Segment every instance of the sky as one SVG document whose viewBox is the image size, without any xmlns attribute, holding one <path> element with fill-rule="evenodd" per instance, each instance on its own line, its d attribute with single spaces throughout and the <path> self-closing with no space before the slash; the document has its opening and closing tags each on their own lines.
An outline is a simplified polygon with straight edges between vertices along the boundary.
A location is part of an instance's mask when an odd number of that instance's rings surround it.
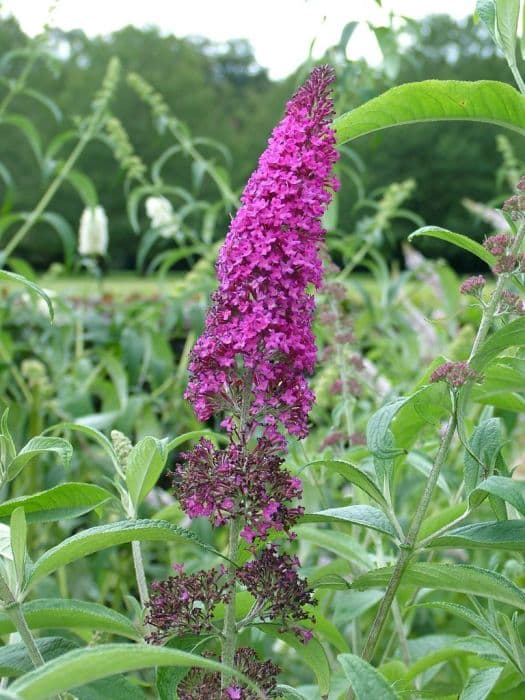
<svg viewBox="0 0 525 700">
<path fill-rule="evenodd" d="M 199 35 L 221 42 L 233 38 L 247 38 L 252 45 L 257 62 L 269 70 L 270 78 L 279 79 L 285 77 L 304 61 L 314 40 L 313 55 L 318 58 L 327 47 L 336 43 L 346 22 L 355 20 L 362 23 L 354 33 L 348 47 L 348 57 L 354 59 L 363 56 L 373 63 L 379 62 L 380 52 L 374 37 L 366 25 L 366 21 L 378 25 L 387 24 L 390 11 L 416 19 L 434 12 L 446 13 L 458 19 L 473 13 L 476 0 L 383 0 L 381 9 L 375 0 L 252 0 L 88 0 L 0 0 L 0 10 L 3 16 L 11 13 L 17 18 L 25 32 L 31 35 L 39 33 L 49 17 L 49 6 L 55 4 L 51 24 L 66 30 L 80 28 L 89 35 L 106 34 L 130 24 L 140 27 L 156 25 L 164 32 L 178 36 Z"/>
</svg>

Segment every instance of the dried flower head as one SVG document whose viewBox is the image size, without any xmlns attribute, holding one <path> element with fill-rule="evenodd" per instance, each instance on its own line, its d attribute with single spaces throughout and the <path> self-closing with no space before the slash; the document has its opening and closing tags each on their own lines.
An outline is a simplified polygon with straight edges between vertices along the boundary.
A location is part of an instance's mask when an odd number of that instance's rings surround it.
<svg viewBox="0 0 525 700">
<path fill-rule="evenodd" d="M 249 418 L 252 423 L 263 425 L 267 436 L 282 443 L 278 429 L 280 425 L 293 435 L 303 438 L 307 433 L 307 417 L 314 398 L 304 376 L 314 370 L 316 348 L 311 326 L 315 300 L 306 290 L 309 285 L 321 286 L 322 270 L 319 248 L 325 232 L 320 221 L 337 183 L 331 172 L 338 155 L 334 146 L 336 137 L 329 124 L 334 110 L 329 90 L 335 74 L 331 68 L 323 66 L 314 70 L 306 83 L 288 103 L 285 117 L 274 130 L 257 168 L 248 181 L 241 199 L 242 205 L 232 223 L 216 264 L 219 285 L 206 321 L 205 331 L 194 347 L 190 365 L 191 376 L 186 395 L 192 402 L 199 419 L 206 420 L 217 410 L 227 410 L 239 421 L 243 400 L 249 387 Z"/>
<path fill-rule="evenodd" d="M 452 388 L 456 389 L 460 387 L 470 380 L 475 380 L 479 377 L 466 361 L 458 361 L 456 362 L 448 362 L 444 363 L 435 369 L 430 378 L 431 382 L 445 381 Z"/>
</svg>

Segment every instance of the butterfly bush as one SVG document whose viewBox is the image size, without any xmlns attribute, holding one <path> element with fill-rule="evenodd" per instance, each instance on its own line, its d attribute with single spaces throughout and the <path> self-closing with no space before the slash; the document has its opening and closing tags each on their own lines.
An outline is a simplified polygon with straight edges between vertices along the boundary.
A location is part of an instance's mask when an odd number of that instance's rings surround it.
<svg viewBox="0 0 525 700">
<path fill-rule="evenodd" d="M 171 634 L 213 632 L 215 605 L 230 601 L 237 587 L 243 587 L 254 596 L 254 607 L 236 630 L 253 621 L 273 621 L 281 631 L 293 631 L 305 644 L 312 635 L 296 623 L 314 619 L 304 606 L 315 602 L 307 582 L 298 575 L 299 560 L 289 555 L 280 554 L 275 543 L 266 544 L 272 532 L 283 533 L 293 539 L 292 527 L 304 509 L 291 503 L 301 496 L 301 482 L 283 467 L 287 434 L 301 439 L 308 434 L 308 415 L 315 398 L 306 379 L 314 370 L 317 351 L 312 326 L 315 304 L 312 292 L 322 286 L 322 265 L 320 249 L 325 233 L 320 220 L 338 183 L 332 172 L 337 156 L 334 133 L 330 127 L 333 111 L 330 86 L 334 79 L 333 69 L 324 65 L 313 70 L 309 78 L 288 103 L 284 117 L 273 133 L 241 197 L 241 207 L 232 222 L 217 261 L 218 290 L 213 295 L 204 330 L 193 349 L 189 365 L 190 377 L 186 394 L 202 422 L 220 414 L 230 444 L 221 450 L 203 438 L 172 472 L 174 490 L 189 517 L 207 517 L 215 527 L 233 523 L 254 557 L 240 567 L 187 574 L 176 564 L 177 575 L 154 585 L 146 619 L 155 630 L 149 639 L 159 642 Z M 196 680 L 197 695 L 218 682 L 217 677 L 195 669 L 188 678 Z M 229 685 L 219 697 L 244 700 L 252 696 L 242 685 Z M 250 657 L 253 668 L 265 668 L 272 678 L 264 687 L 272 696 L 276 666 L 262 666 Z M 245 672 L 255 681 L 258 674 L 244 666 Z"/>
</svg>

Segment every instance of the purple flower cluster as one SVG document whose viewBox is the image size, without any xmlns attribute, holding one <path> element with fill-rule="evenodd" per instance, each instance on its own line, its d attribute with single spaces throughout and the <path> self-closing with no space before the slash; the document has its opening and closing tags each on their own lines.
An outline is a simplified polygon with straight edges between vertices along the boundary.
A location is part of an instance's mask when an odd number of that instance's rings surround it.
<svg viewBox="0 0 525 700">
<path fill-rule="evenodd" d="M 235 681 L 221 691 L 221 678 L 218 672 L 208 672 L 203 669 L 193 668 L 179 685 L 177 689 L 177 693 L 180 700 L 201 700 L 205 698 L 212 700 L 255 700 L 259 697 L 252 691 Z M 267 698 L 273 697 L 276 683 L 276 677 L 280 670 L 272 661 L 260 661 L 255 651 L 249 648 L 243 647 L 237 650 L 235 656 L 235 665 L 238 670 L 252 680 L 265 694 Z"/>
<path fill-rule="evenodd" d="M 306 643 L 312 636 L 311 631 L 298 627 L 295 623 L 305 620 L 315 621 L 314 617 L 304 610 L 304 606 L 316 602 L 306 580 L 299 577 L 297 571 L 300 560 L 287 554 L 280 554 L 274 545 L 269 545 L 260 552 L 256 558 L 246 563 L 237 573 L 237 577 L 255 598 L 255 609 L 260 619 L 276 621 L 280 624 L 279 631 L 285 631 L 290 629 Z"/>
<path fill-rule="evenodd" d="M 445 381 L 452 389 L 457 389 L 464 385 L 467 381 L 475 380 L 479 377 L 466 361 L 457 361 L 455 362 L 448 362 L 444 363 L 435 369 L 431 375 L 430 380 L 432 382 Z"/>
<path fill-rule="evenodd" d="M 481 275 L 477 275 L 470 277 L 461 284 L 460 289 L 460 294 L 468 295 L 479 296 L 486 283 L 485 278 Z"/>
<path fill-rule="evenodd" d="M 231 624 L 227 613 L 221 633 L 213 623 L 215 608 L 224 603 L 231 612 L 237 585 L 243 585 L 256 598 L 249 620 L 276 620 L 281 630 L 291 630 L 305 643 L 312 635 L 297 624 L 313 617 L 302 608 L 314 600 L 306 581 L 298 577 L 298 559 L 278 552 L 274 544 L 257 552 L 272 531 L 289 533 L 303 509 L 290 503 L 302 495 L 301 481 L 284 470 L 281 453 L 286 447 L 285 432 L 300 438 L 308 434 L 307 420 L 314 398 L 305 377 L 315 369 L 316 349 L 312 326 L 314 299 L 308 287 L 321 287 L 322 271 L 320 248 L 325 233 L 320 220 L 338 183 L 331 173 L 337 158 L 334 131 L 329 127 L 334 108 L 329 91 L 335 72 L 325 65 L 316 69 L 288 104 L 285 117 L 273 132 L 268 145 L 241 198 L 242 205 L 230 227 L 217 264 L 219 287 L 213 296 L 204 331 L 191 353 L 189 384 L 186 393 L 200 421 L 220 412 L 227 414 L 221 424 L 229 432 L 229 446 L 217 450 L 209 440 L 201 439 L 172 474 L 174 488 L 183 509 L 191 517 L 207 517 L 215 527 L 235 522 L 230 534 L 240 531 L 255 559 L 238 568 L 234 553 L 228 572 L 222 569 L 186 575 L 179 566 L 178 575 L 154 585 L 146 621 L 156 630 L 149 639 L 159 642 L 171 634 L 209 633 L 234 644 L 223 644 L 223 661 L 232 664 L 231 650 L 247 619 Z M 178 689 L 180 700 L 208 697 L 224 700 L 251 700 L 254 694 L 233 682 L 222 690 L 220 675 L 192 669 Z M 233 664 L 260 685 L 270 697 L 275 692 L 277 667 L 270 662 L 259 662 L 252 650 L 238 649 Z"/>
<path fill-rule="evenodd" d="M 189 634 L 197 634 L 216 631 L 213 622 L 213 613 L 217 603 L 227 603 L 231 594 L 231 582 L 224 568 L 198 571 L 192 574 L 185 574 L 181 565 L 175 565 L 176 574 L 163 581 L 154 581 L 151 585 L 152 592 L 148 604 L 148 612 L 145 619 L 146 623 L 156 629 L 150 634 L 148 641 L 158 643 L 169 636 Z"/>
<path fill-rule="evenodd" d="M 256 538 L 265 539 L 270 529 L 288 532 L 298 517 L 304 510 L 300 507 L 290 507 L 285 503 L 302 495 L 301 481 L 282 468 L 283 459 L 279 457 L 272 445 L 266 438 L 260 438 L 252 450 L 246 451 L 242 445 L 232 442 L 223 450 L 216 450 L 210 441 L 202 439 L 191 452 L 183 454 L 184 464 L 176 469 L 174 484 L 175 492 L 185 512 L 191 517 L 208 517 L 215 526 L 223 525 L 230 519 L 241 519 L 245 525 L 240 535 L 251 544 Z"/>
<path fill-rule="evenodd" d="M 525 315 L 525 301 L 515 293 L 509 290 L 504 290 L 500 302 L 499 313 L 514 313 L 520 315 Z"/>
<path fill-rule="evenodd" d="M 247 386 L 249 390 L 248 420 L 264 426 L 266 437 L 285 445 L 278 429 L 281 424 L 292 436 L 303 437 L 307 434 L 307 417 L 315 398 L 304 377 L 314 369 L 316 349 L 312 328 L 314 298 L 306 291 L 309 284 L 320 288 L 323 270 L 318 248 L 325 234 L 320 219 L 338 183 L 331 173 L 338 156 L 334 146 L 336 137 L 330 126 L 333 108 L 329 92 L 334 76 L 332 68 L 323 66 L 316 69 L 287 105 L 286 116 L 274 130 L 257 169 L 249 179 L 241 199 L 242 205 L 232 223 L 219 257 L 217 266 L 219 285 L 207 318 L 205 330 L 193 349 L 190 366 L 191 377 L 185 396 L 192 401 L 199 420 L 206 420 L 218 410 L 225 410 L 240 422 Z"/>
</svg>

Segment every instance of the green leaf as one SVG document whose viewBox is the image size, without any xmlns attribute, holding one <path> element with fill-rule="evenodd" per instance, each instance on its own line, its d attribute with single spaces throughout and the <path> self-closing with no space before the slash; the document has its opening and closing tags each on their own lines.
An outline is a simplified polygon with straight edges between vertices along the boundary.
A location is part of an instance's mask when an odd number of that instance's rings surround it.
<svg viewBox="0 0 525 700">
<path fill-rule="evenodd" d="M 409 235 L 408 240 L 411 242 L 416 238 L 423 236 L 439 239 L 457 246 L 473 254 L 485 262 L 491 267 L 495 264 L 496 260 L 495 256 L 493 255 L 477 242 L 462 234 L 455 233 L 443 228 L 432 226 L 425 226 L 418 229 Z"/>
<path fill-rule="evenodd" d="M 40 215 L 39 220 L 45 222 L 54 229 L 60 238 L 62 243 L 64 255 L 64 261 L 66 266 L 70 266 L 72 262 L 76 247 L 76 237 L 70 224 L 63 216 L 54 212 L 45 212 Z"/>
<path fill-rule="evenodd" d="M 50 697 L 98 679 L 121 673 L 157 666 L 178 666 L 203 668 L 213 671 L 223 671 L 225 667 L 221 663 L 179 650 L 145 644 L 103 644 L 98 646 L 71 651 L 27 674 L 13 683 L 10 690 L 17 693 L 25 700 L 46 700 Z M 239 678 L 251 689 L 257 688 L 252 682 L 237 671 L 231 670 L 232 675 Z M 259 692 L 258 697 L 265 697 Z"/>
<path fill-rule="evenodd" d="M 62 121 L 62 115 L 61 111 L 54 101 L 52 100 L 44 94 L 34 89 L 28 87 L 24 87 L 23 93 L 31 97 L 43 105 L 52 115 L 55 119 L 58 124 Z"/>
<path fill-rule="evenodd" d="M 491 692 L 500 676 L 503 669 L 500 665 L 499 667 L 492 667 L 480 670 L 470 677 L 467 683 L 464 687 L 460 695 L 458 700 L 485 700 Z"/>
<path fill-rule="evenodd" d="M 328 509 L 314 513 L 304 515 L 300 517 L 299 522 L 324 522 L 347 523 L 361 525 L 365 527 L 373 529 L 389 536 L 395 538 L 396 534 L 392 525 L 384 513 L 377 508 L 365 505 L 353 505 L 349 506 Z"/>
<path fill-rule="evenodd" d="M 141 638 L 132 622 L 125 616 L 102 605 L 73 599 L 38 599 L 22 604 L 22 611 L 30 629 L 61 628 L 99 630 L 136 640 Z M 0 634 L 4 635 L 16 631 L 10 618 L 4 613 L 0 613 Z"/>
<path fill-rule="evenodd" d="M 485 25 L 491 34 L 493 40 L 497 45 L 496 32 L 496 7 L 495 0 L 477 0 L 476 7 L 476 13 L 479 18 Z"/>
<path fill-rule="evenodd" d="M 341 460 L 319 460 L 306 464 L 304 469 L 326 467 L 328 470 L 328 474 L 333 471 L 341 475 L 350 483 L 358 487 L 377 503 L 384 507 L 387 505 L 384 496 L 374 482 L 362 471 L 349 462 Z"/>
<path fill-rule="evenodd" d="M 431 547 L 451 547 L 504 550 L 509 551 L 525 551 L 525 520 L 504 520 L 470 524 L 459 527 L 442 536 L 435 539 L 427 546 Z"/>
<path fill-rule="evenodd" d="M 22 276 L 13 272 L 4 270 L 0 270 L 0 279 L 4 279 L 10 281 L 14 281 L 21 284 L 42 298 L 47 305 L 49 311 L 51 322 L 54 318 L 54 312 L 51 300 L 45 291 L 41 287 Z"/>
<path fill-rule="evenodd" d="M 23 507 L 16 507 L 12 512 L 10 523 L 11 546 L 18 586 L 19 590 L 23 587 L 25 572 L 25 568 L 27 544 L 27 524 Z"/>
<path fill-rule="evenodd" d="M 109 697 L 112 700 L 149 700 L 143 689 L 137 683 L 127 679 L 125 675 L 119 674 L 94 681 L 79 688 L 75 688 L 73 697 L 79 700 L 108 700 Z"/>
<path fill-rule="evenodd" d="M 516 67 L 516 51 L 517 31 L 520 6 L 520 0 L 497 0 L 496 5 L 496 34 L 499 44 L 510 67 Z"/>
<path fill-rule="evenodd" d="M 511 504 L 521 514 L 525 516 L 525 482 L 512 479 L 512 478 L 494 475 L 479 484 L 475 490 L 470 495 L 470 504 L 473 506 L 478 506 L 488 494 L 498 497 Z"/>
<path fill-rule="evenodd" d="M 40 167 L 42 163 L 42 150 L 40 137 L 38 131 L 30 120 L 21 114 L 3 116 L 0 120 L 0 124 L 8 124 L 13 126 L 20 130 L 27 140 Z"/>
<path fill-rule="evenodd" d="M 475 371 L 481 373 L 487 365 L 499 355 L 504 350 L 510 347 L 525 345 L 525 318 L 519 318 L 501 328 L 494 333 L 483 343 L 470 362 L 470 364 Z"/>
<path fill-rule="evenodd" d="M 200 543 L 194 534 L 187 530 L 175 526 L 167 522 L 155 520 L 139 520 L 133 521 L 127 520 L 112 523 L 88 529 L 71 536 L 43 554 L 33 565 L 28 578 L 27 589 L 41 579 L 59 568 L 93 553 L 109 547 L 133 541 L 173 541 L 188 540 L 207 548 L 207 546 Z"/>
<path fill-rule="evenodd" d="M 468 496 L 472 492 L 480 481 L 489 477 L 493 471 L 496 461 L 498 455 L 503 443 L 501 425 L 501 419 L 497 418 L 489 418 L 478 424 L 475 429 L 469 442 L 469 449 L 465 451 L 464 462 L 464 475 L 466 492 Z"/>
<path fill-rule="evenodd" d="M 288 632 L 279 633 L 277 625 L 265 623 L 255 625 L 258 629 L 273 637 L 281 640 L 294 649 L 299 657 L 314 673 L 317 680 L 319 692 L 321 696 L 325 695 L 329 692 L 330 682 L 330 667 L 326 653 L 323 647 L 315 637 L 311 639 L 306 643 L 302 643 L 295 634 Z"/>
<path fill-rule="evenodd" d="M 155 485 L 165 466 L 167 457 L 167 452 L 161 441 L 153 437 L 147 437 L 144 438 L 135 445 L 128 456 L 125 478 L 133 505 L 136 510 L 140 504 Z"/>
<path fill-rule="evenodd" d="M 19 676 L 32 670 L 34 666 L 28 654 L 25 644 L 21 642 L 15 642 L 0 648 L 0 675 L 7 677 L 14 677 Z M 67 652 L 77 648 L 78 645 L 71 641 L 58 637 L 44 637 L 39 639 L 35 640 L 38 648 L 43 657 L 46 661 L 53 659 Z"/>
<path fill-rule="evenodd" d="M 521 609 L 525 610 L 525 593 L 505 577 L 492 571 L 473 566 L 464 565 L 429 563 L 411 563 L 407 568 L 402 580 L 402 585 L 412 585 L 422 588 L 427 588 L 457 592 L 494 599 Z M 370 571 L 359 577 L 353 582 L 352 587 L 358 589 L 382 587 L 388 585 L 392 575 L 393 567 L 389 566 Z"/>
<path fill-rule="evenodd" d="M 369 664 L 359 657 L 353 654 L 342 654 L 338 656 L 338 660 L 341 665 L 346 676 L 349 680 L 354 691 L 357 700 L 399 700 L 399 696 L 394 691 L 383 676 Z"/>
<path fill-rule="evenodd" d="M 501 634 L 498 629 L 492 626 L 485 618 L 466 607 L 458 604 L 439 601 L 430 601 L 432 602 L 423 603 L 411 606 L 415 608 L 426 608 L 442 610 L 455 615 L 466 621 L 477 629 L 484 635 L 489 637 L 499 648 L 508 659 L 512 661 L 512 649 L 509 643 Z"/>
<path fill-rule="evenodd" d="M 72 169 L 67 174 L 65 179 L 72 185 L 77 192 L 83 202 L 85 207 L 96 207 L 98 203 L 98 196 L 95 186 L 90 178 L 82 172 Z"/>
<path fill-rule="evenodd" d="M 84 434 L 99 444 L 99 445 L 110 458 L 115 469 L 118 472 L 120 468 L 118 458 L 111 442 L 104 434 L 97 429 L 90 426 L 79 423 L 65 422 L 54 425 L 45 432 L 53 431 L 54 432 L 66 430 L 70 430 Z"/>
<path fill-rule="evenodd" d="M 47 522 L 70 518 L 75 518 L 96 508 L 113 497 L 112 493 L 101 487 L 89 484 L 69 482 L 29 496 L 22 496 L 6 501 L 0 505 L 0 518 L 7 518 L 17 507 L 22 506 L 28 522 Z"/>
<path fill-rule="evenodd" d="M 30 460 L 37 456 L 47 453 L 56 453 L 62 462 L 67 466 L 71 460 L 73 451 L 70 443 L 65 439 L 53 437 L 46 437 L 38 436 L 29 441 L 7 467 L 7 479 L 10 480 L 14 479 Z"/>
<path fill-rule="evenodd" d="M 197 430 L 188 432 L 174 438 L 167 443 L 166 447 L 166 451 L 169 452 L 177 448 L 181 444 L 187 441 L 192 440 L 197 440 L 203 437 L 210 439 L 217 435 L 213 431 L 205 429 L 201 430 Z"/>
<path fill-rule="evenodd" d="M 412 397 L 401 397 L 384 406 L 371 416 L 367 426 L 367 442 L 368 448 L 372 454 L 384 459 L 398 455 L 405 451 L 391 447 L 392 441 L 390 430 L 391 423 L 395 416 L 399 411 Z"/>
<path fill-rule="evenodd" d="M 334 123 L 338 143 L 342 144 L 364 135 L 395 126 L 420 122 L 432 122 L 440 120 L 465 120 L 489 123 L 525 134 L 525 97 L 508 85 L 495 81 L 449 81 L 430 80 L 405 84 L 394 88 L 337 118 Z"/>
</svg>

